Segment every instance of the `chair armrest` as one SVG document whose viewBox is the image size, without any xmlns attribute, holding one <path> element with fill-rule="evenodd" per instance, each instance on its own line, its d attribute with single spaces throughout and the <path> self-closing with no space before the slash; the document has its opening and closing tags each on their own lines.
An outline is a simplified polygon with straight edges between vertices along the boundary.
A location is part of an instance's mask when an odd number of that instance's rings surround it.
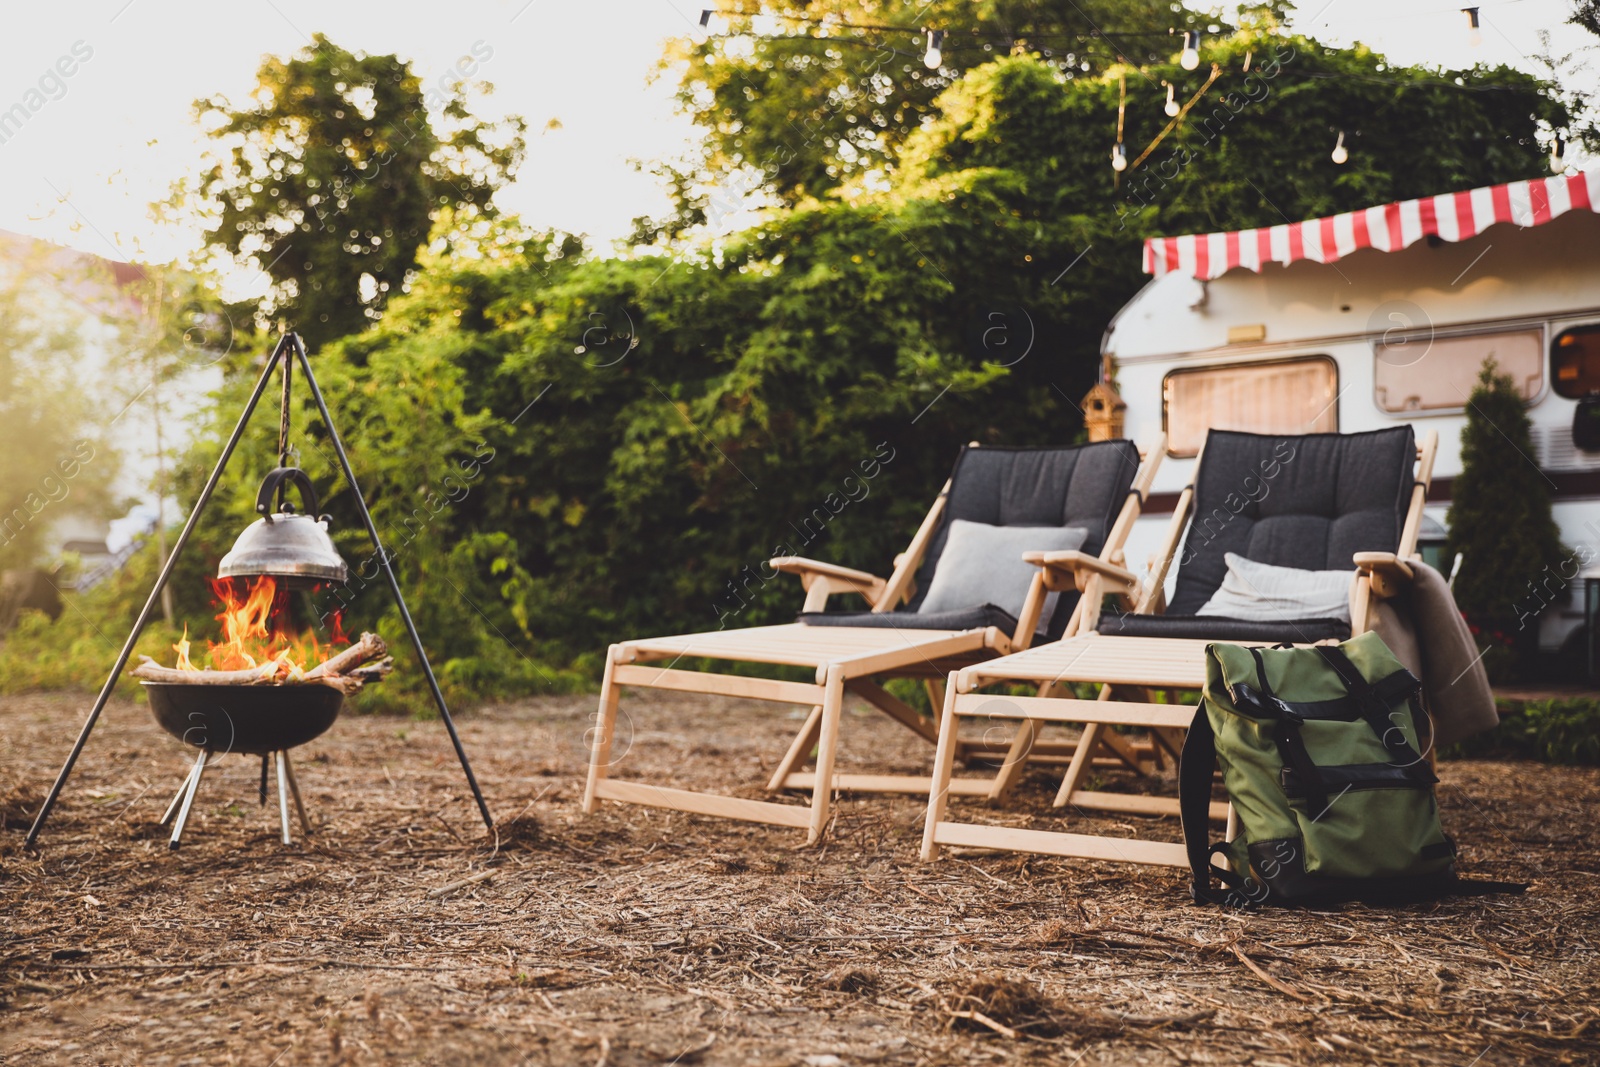
<svg viewBox="0 0 1600 1067">
<path fill-rule="evenodd" d="M 804 611 L 823 611 L 828 594 L 857 592 L 871 604 L 875 603 L 885 587 L 886 581 L 867 572 L 802 557 L 780 556 L 768 560 L 774 571 L 797 574 L 807 594 Z"/>
<path fill-rule="evenodd" d="M 866 572 L 804 557 L 781 556 L 769 559 L 769 566 L 777 571 L 802 575 L 809 573 L 846 580 L 865 585 L 883 584 L 883 579 Z"/>
<path fill-rule="evenodd" d="M 1353 561 L 1358 570 L 1369 577 L 1373 593 L 1382 598 L 1393 597 L 1414 580 L 1415 573 L 1411 566 L 1392 552 L 1360 552 L 1354 554 Z"/>
<path fill-rule="evenodd" d="M 1079 551 L 1036 551 L 1023 553 L 1023 561 L 1044 569 L 1047 588 L 1056 591 L 1070 589 L 1084 590 L 1091 575 L 1098 575 L 1106 579 L 1114 591 L 1119 589 L 1130 592 L 1136 590 L 1139 584 L 1136 576 L 1125 568 Z"/>
</svg>

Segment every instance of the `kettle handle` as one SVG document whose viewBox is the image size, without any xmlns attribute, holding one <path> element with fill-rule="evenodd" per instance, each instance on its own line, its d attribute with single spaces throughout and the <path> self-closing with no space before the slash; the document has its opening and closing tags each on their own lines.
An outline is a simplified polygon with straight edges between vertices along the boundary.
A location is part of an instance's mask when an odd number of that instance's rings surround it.
<svg viewBox="0 0 1600 1067">
<path fill-rule="evenodd" d="M 285 482 L 292 484 L 300 490 L 302 504 L 308 505 L 305 513 L 313 518 L 317 517 L 319 509 L 318 500 L 312 483 L 308 475 L 301 469 L 294 467 L 276 467 L 264 479 L 258 492 L 256 511 L 263 516 L 270 516 L 271 500 Z"/>
</svg>

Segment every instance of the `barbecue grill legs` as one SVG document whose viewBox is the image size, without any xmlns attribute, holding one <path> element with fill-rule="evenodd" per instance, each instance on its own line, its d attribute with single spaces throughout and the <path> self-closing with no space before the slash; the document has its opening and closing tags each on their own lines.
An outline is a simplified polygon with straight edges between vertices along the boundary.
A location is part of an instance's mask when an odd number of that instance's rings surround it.
<svg viewBox="0 0 1600 1067">
<path fill-rule="evenodd" d="M 186 775 L 168 806 L 158 825 L 165 826 L 172 820 L 181 802 L 187 793 L 189 782 L 193 775 L 193 766 Z"/>
<path fill-rule="evenodd" d="M 289 802 L 291 797 L 304 835 L 310 837 L 312 829 L 287 750 L 264 756 L 260 792 L 262 803 L 265 804 L 268 763 L 275 759 L 278 791 L 282 842 L 286 845 L 292 844 L 289 814 Z M 206 765 L 208 754 L 202 749 L 197 755 L 191 770 L 169 805 L 158 825 L 165 825 L 176 817 L 169 845 L 170 849 L 179 849 L 183 832 Z"/>
<path fill-rule="evenodd" d="M 287 750 L 281 750 L 274 754 L 276 758 L 280 815 L 283 843 L 287 845 L 292 843 L 289 818 L 289 802 L 291 795 L 304 834 L 309 837 L 311 833 L 311 825 L 307 816 Z"/>
<path fill-rule="evenodd" d="M 290 828 L 288 808 L 288 795 L 285 753 L 281 751 L 276 754 L 278 795 L 282 833 L 282 844 L 287 845 L 292 843 Z"/>
<path fill-rule="evenodd" d="M 183 800 L 178 810 L 169 845 L 170 849 L 175 850 L 180 846 L 182 833 L 203 774 L 207 756 L 206 750 L 202 749 L 198 751 L 186 788 L 183 792 Z"/>
<path fill-rule="evenodd" d="M 281 764 L 286 774 L 289 787 L 304 835 L 310 837 L 312 830 L 311 825 L 304 807 L 290 758 L 286 750 L 279 753 Z"/>
</svg>

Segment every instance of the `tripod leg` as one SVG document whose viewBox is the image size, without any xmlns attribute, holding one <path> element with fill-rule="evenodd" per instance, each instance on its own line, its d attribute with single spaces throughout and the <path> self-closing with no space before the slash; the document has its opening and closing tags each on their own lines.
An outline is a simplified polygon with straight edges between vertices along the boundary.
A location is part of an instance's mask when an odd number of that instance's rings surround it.
<svg viewBox="0 0 1600 1067">
<path fill-rule="evenodd" d="M 303 802 L 291 761 L 287 749 L 279 754 L 283 767 L 286 772 L 289 787 L 304 834 L 309 838 L 312 830 Z"/>
<path fill-rule="evenodd" d="M 268 797 L 268 783 L 269 757 L 264 755 L 262 759 L 258 788 L 258 797 L 259 805 L 264 807 Z"/>
<path fill-rule="evenodd" d="M 207 751 L 201 748 L 196 757 L 196 762 L 175 821 L 169 845 L 170 849 L 175 850 L 179 848 L 182 834 L 203 774 L 207 757 Z"/>
<path fill-rule="evenodd" d="M 136 642 L 148 621 L 193 531 L 242 435 L 280 358 L 287 360 L 289 337 L 285 336 L 274 349 L 241 416 L 200 494 L 138 617 L 69 754 L 38 812 L 25 840 L 25 847 L 32 847 L 36 841 L 130 657 Z"/>
<path fill-rule="evenodd" d="M 424 677 L 451 741 L 486 828 L 493 829 L 493 821 L 432 668 L 375 524 L 365 502 L 341 439 L 310 365 L 306 351 L 298 335 L 289 334 L 316 405 L 325 425 L 338 462 L 354 499 L 401 618 L 417 654 Z"/>
</svg>

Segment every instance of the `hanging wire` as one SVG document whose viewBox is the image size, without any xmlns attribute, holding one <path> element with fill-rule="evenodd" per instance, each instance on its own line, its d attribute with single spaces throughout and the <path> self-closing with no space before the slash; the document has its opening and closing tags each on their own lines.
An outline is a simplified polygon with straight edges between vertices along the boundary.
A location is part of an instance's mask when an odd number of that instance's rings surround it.
<svg viewBox="0 0 1600 1067">
<path fill-rule="evenodd" d="M 1189 112 L 1204 96 L 1224 71 L 1220 65 L 1213 62 L 1210 75 L 1204 84 L 1200 88 L 1146 147 L 1137 158 L 1129 163 L 1128 171 L 1135 170 L 1144 162 L 1166 137 L 1178 127 Z"/>
<path fill-rule="evenodd" d="M 1526 86 L 1421 78 L 1412 79 L 1387 77 L 1374 74 L 1297 70 L 1283 64 L 1274 76 L 1314 80 L 1356 81 L 1408 88 L 1440 88 L 1471 92 L 1527 92 Z M 743 40 L 777 42 L 804 42 L 832 46 L 837 45 L 883 49 L 897 55 L 919 60 L 925 56 L 921 46 L 927 32 L 893 26 L 892 32 L 905 34 L 918 40 L 918 50 L 914 52 L 893 46 L 872 38 L 843 36 L 825 37 L 800 34 L 765 34 L 732 32 L 713 35 L 710 40 Z M 1108 63 L 1123 62 L 1136 67 L 1122 50 L 1110 54 L 1081 49 L 1073 53 L 1080 58 L 1094 57 Z M 940 51 L 945 55 L 983 51 L 983 46 L 954 44 L 947 35 Z M 1019 47 L 1025 44 L 1029 35 L 994 35 Z M 1093 42 L 1102 41 L 1116 47 L 1109 35 L 1082 35 L 1083 40 Z M 1043 49 L 1030 49 L 1037 54 Z"/>
<path fill-rule="evenodd" d="M 1127 93 L 1125 74 L 1119 72 L 1119 99 L 1117 115 L 1116 140 L 1112 156 L 1112 163 L 1114 174 L 1114 188 L 1119 187 L 1121 172 L 1127 168 L 1127 162 L 1123 142 Z"/>
<path fill-rule="evenodd" d="M 713 13 L 726 18 L 763 18 L 816 25 L 824 27 L 882 32 L 903 33 L 920 37 L 927 32 L 927 27 L 919 24 L 903 25 L 851 22 L 828 16 L 817 16 L 768 11 L 752 11 L 715 9 Z M 976 27 L 962 32 L 967 36 L 1009 41 L 1043 39 L 1066 39 L 1087 40 L 1119 37 L 1170 38 L 1186 31 L 1176 29 L 1154 30 L 1105 31 L 1095 28 L 1079 31 L 1026 32 L 1020 31 L 984 30 Z M 948 31 L 953 35 L 958 31 Z"/>
</svg>

